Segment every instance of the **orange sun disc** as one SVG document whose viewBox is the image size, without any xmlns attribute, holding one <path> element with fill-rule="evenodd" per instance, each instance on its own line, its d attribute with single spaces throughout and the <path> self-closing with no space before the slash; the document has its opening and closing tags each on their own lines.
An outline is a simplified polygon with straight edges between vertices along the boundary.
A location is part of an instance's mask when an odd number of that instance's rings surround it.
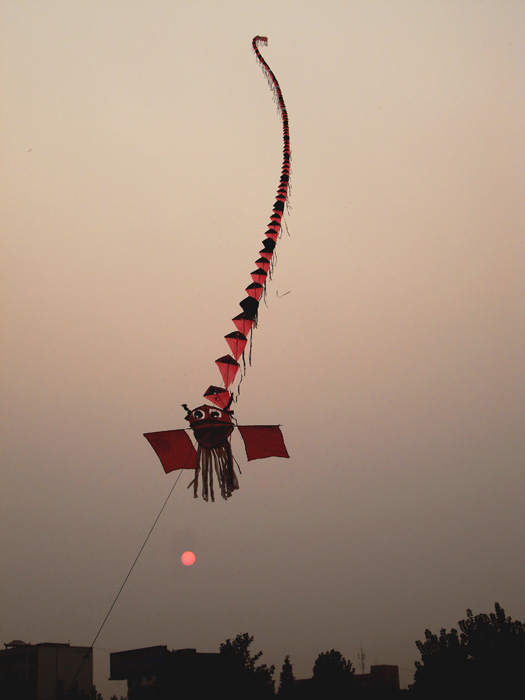
<svg viewBox="0 0 525 700">
<path fill-rule="evenodd" d="M 184 565 L 187 566 L 191 566 L 195 563 L 196 559 L 196 558 L 195 554 L 191 551 L 185 551 L 181 556 L 181 560 Z"/>
</svg>

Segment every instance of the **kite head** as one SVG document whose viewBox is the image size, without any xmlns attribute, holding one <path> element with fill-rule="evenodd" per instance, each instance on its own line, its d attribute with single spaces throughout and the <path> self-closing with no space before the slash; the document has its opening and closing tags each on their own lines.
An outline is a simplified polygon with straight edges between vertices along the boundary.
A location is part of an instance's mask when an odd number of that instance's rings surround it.
<svg viewBox="0 0 525 700">
<path fill-rule="evenodd" d="M 231 417 L 234 411 L 223 410 L 215 406 L 203 405 L 191 410 L 188 409 L 186 405 L 183 405 L 187 412 L 186 420 L 190 422 L 190 426 L 199 445 L 206 448 L 214 448 L 224 444 L 233 431 L 234 425 Z"/>
</svg>

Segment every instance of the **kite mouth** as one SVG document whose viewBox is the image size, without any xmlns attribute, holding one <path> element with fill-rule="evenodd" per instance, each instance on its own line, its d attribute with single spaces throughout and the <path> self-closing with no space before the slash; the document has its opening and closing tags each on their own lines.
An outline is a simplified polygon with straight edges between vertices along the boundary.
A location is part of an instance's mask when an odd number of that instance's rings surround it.
<svg viewBox="0 0 525 700">
<path fill-rule="evenodd" d="M 221 429 L 225 427 L 233 427 L 231 421 L 221 421 L 213 419 L 202 419 L 204 420 L 195 421 L 189 424 L 193 430 L 197 430 L 201 428 L 212 429 L 216 428 Z"/>
<path fill-rule="evenodd" d="M 205 447 L 211 448 L 219 446 L 226 441 L 233 431 L 234 427 L 232 423 L 213 420 L 203 420 L 190 426 L 193 431 L 196 439 L 199 444 Z"/>
</svg>

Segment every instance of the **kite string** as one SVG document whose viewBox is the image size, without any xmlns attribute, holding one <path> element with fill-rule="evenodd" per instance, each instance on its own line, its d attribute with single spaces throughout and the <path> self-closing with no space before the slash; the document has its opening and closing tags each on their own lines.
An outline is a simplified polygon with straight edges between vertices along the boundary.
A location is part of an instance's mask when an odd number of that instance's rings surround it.
<svg viewBox="0 0 525 700">
<path fill-rule="evenodd" d="M 92 649 L 101 632 L 119 597 L 142 553 L 155 527 L 161 516 L 163 511 L 169 500 L 182 474 L 182 470 L 181 469 L 176 479 L 156 518 L 147 535 L 136 557 L 123 582 L 106 615 L 91 645 Z"/>
<path fill-rule="evenodd" d="M 170 490 L 168 495 L 163 504 L 150 529 L 134 561 L 118 591 L 107 613 L 94 638 L 89 648 L 93 650 L 94 646 L 106 623 L 132 572 L 140 557 L 170 498 L 182 474 L 182 470 L 180 470 L 179 474 Z M 87 654 L 83 658 L 78 670 L 69 688 L 72 689 L 76 683 L 86 660 L 87 660 Z"/>
</svg>

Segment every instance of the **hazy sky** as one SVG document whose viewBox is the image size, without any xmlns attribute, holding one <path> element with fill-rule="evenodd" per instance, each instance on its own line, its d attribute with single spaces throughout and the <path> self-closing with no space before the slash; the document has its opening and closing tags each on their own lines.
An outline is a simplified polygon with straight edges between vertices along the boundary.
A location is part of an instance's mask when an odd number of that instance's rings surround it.
<svg viewBox="0 0 525 700">
<path fill-rule="evenodd" d="M 165 475 L 143 432 L 186 427 L 181 404 L 200 405 L 205 388 L 221 381 L 214 360 L 229 351 L 223 336 L 231 331 L 269 220 L 281 169 L 282 127 L 269 89 L 250 47 L 254 34 L 270 37 L 264 54 L 281 85 L 289 113 L 293 166 L 288 233 L 278 242 L 278 264 L 253 342 L 253 359 L 234 410 L 240 424 L 281 423 L 291 458 L 248 463 L 236 437 L 233 450 L 241 464 L 240 490 L 228 502 L 204 503 L 186 489 L 192 472 L 183 476 L 95 646 L 96 683 L 108 698 L 109 651 L 160 644 L 215 652 L 223 640 L 247 630 L 278 672 L 287 653 L 299 678 L 309 676 L 317 654 L 335 647 L 357 666 L 361 646 L 369 663 L 399 664 L 403 683 L 409 683 L 423 630 L 454 626 L 467 610 L 490 612 L 497 600 L 513 618 L 525 620 L 524 518 L 524 152 L 525 5 L 518 0 L 176 1 L 162 0 L 1 1 L 1 11 L 2 447 L 2 643 L 14 639 L 90 644 L 177 475 Z M 194 567 L 182 567 L 179 555 L 188 548 L 198 555 Z"/>
</svg>

